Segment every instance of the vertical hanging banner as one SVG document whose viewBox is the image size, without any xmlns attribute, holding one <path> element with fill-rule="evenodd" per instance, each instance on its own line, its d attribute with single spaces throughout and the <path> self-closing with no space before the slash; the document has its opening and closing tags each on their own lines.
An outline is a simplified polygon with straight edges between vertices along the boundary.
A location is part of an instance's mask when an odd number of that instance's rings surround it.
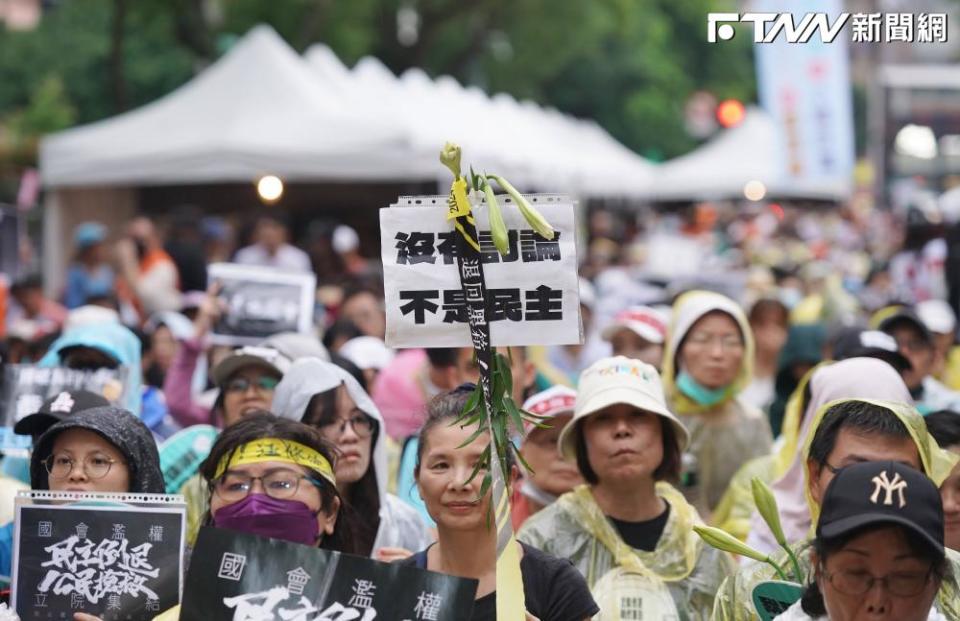
<svg viewBox="0 0 960 621">
<path fill-rule="evenodd" d="M 851 193 L 854 161 L 854 143 L 852 89 L 850 80 L 847 37 L 842 35 L 825 44 L 819 30 L 805 43 L 789 43 L 786 36 L 780 35 L 770 42 L 754 43 L 759 98 L 761 105 L 777 123 L 781 158 L 781 186 L 799 192 L 807 190 L 821 193 L 825 190 L 843 195 Z M 832 24 L 843 11 L 841 0 L 808 0 L 801 3 L 785 0 L 755 0 L 750 10 L 760 13 L 792 12 L 794 25 L 798 23 L 809 13 L 827 13 Z"/>
<path fill-rule="evenodd" d="M 184 538 L 186 509 L 182 497 L 148 494 L 93 494 L 24 491 L 16 498 L 12 606 L 23 619 L 72 619 L 75 613 L 87 613 L 106 621 L 125 621 L 129 619 L 150 619 L 178 603 L 183 586 Z"/>
<path fill-rule="evenodd" d="M 447 218 L 447 196 L 403 197 L 392 207 L 380 211 L 381 246 L 384 270 L 387 323 L 386 343 L 392 347 L 463 347 L 472 345 L 470 313 L 482 313 L 489 323 L 491 346 L 555 345 L 581 342 L 581 330 L 573 200 L 561 195 L 529 195 L 528 199 L 555 228 L 556 236 L 549 241 L 534 231 L 517 209 L 505 201 L 502 216 L 508 230 L 508 255 L 499 254 L 493 243 L 487 205 L 482 201 L 472 210 L 477 223 L 478 250 L 467 248 L 471 260 L 468 277 L 483 270 L 485 285 L 482 298 L 477 305 L 477 285 L 461 286 L 461 252 L 457 232 Z"/>
</svg>

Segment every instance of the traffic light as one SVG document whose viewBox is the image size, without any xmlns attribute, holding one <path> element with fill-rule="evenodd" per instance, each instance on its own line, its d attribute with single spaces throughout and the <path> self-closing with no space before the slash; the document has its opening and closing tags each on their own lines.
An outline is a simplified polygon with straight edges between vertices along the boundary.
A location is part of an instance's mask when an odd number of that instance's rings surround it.
<svg viewBox="0 0 960 621">
<path fill-rule="evenodd" d="M 745 107 L 743 103 L 734 99 L 726 99 L 718 104 L 716 111 L 717 120 L 723 128 L 731 128 L 740 124 L 743 120 L 745 116 Z"/>
</svg>

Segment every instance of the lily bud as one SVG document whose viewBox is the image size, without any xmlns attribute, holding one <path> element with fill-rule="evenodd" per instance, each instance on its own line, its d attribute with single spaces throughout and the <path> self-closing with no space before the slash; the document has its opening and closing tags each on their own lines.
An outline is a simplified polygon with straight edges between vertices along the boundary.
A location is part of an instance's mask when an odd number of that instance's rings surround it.
<svg viewBox="0 0 960 621">
<path fill-rule="evenodd" d="M 483 186 L 483 191 L 485 196 L 489 214 L 489 221 L 491 229 L 491 233 L 494 244 L 500 254 L 506 256 L 509 252 L 508 231 L 504 221 L 492 187 L 490 183 L 486 182 Z"/>
<path fill-rule="evenodd" d="M 517 205 L 523 216 L 533 229 L 542 237 L 549 240 L 553 239 L 555 235 L 553 228 L 539 212 L 533 207 L 529 203 L 513 186 L 502 177 L 494 175 L 490 175 L 512 198 Z"/>
<path fill-rule="evenodd" d="M 778 544 L 782 546 L 788 545 L 782 528 L 777 504 L 773 493 L 769 486 L 757 477 L 754 477 L 751 482 L 753 497 L 758 511 L 763 519 L 766 523 Z"/>
<path fill-rule="evenodd" d="M 770 561 L 769 557 L 747 545 L 725 531 L 718 528 L 708 526 L 696 525 L 692 529 L 709 545 L 717 549 L 753 559 L 760 562 L 769 563 Z"/>
<path fill-rule="evenodd" d="M 453 173 L 455 179 L 461 178 L 461 147 L 454 143 L 446 142 L 440 154 L 440 161 L 445 166 Z"/>
</svg>

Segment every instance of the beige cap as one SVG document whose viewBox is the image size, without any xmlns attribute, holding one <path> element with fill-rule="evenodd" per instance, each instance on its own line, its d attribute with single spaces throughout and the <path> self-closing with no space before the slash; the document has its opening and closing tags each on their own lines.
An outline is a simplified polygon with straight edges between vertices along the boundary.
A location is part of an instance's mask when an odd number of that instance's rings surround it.
<svg viewBox="0 0 960 621">
<path fill-rule="evenodd" d="M 625 404 L 665 418 L 673 427 L 681 451 L 685 450 L 689 441 L 689 433 L 682 423 L 667 409 L 660 376 L 654 367 L 641 361 L 621 356 L 616 356 L 598 361 L 585 370 L 580 377 L 573 419 L 562 429 L 558 442 L 561 453 L 567 458 L 575 459 L 576 453 L 577 437 L 580 432 L 580 421 L 604 408 L 617 404 Z"/>
</svg>

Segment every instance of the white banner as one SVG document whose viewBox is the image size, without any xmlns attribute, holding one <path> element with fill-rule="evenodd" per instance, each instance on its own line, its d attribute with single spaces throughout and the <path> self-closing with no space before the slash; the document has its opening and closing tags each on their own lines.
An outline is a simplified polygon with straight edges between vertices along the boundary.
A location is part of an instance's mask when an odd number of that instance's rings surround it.
<svg viewBox="0 0 960 621">
<path fill-rule="evenodd" d="M 805 43 L 788 43 L 783 33 L 770 43 L 754 43 L 760 104 L 774 119 L 778 127 L 782 177 L 777 186 L 801 192 L 806 190 L 847 194 L 851 191 L 854 160 L 854 143 L 852 98 L 848 54 L 849 27 L 830 43 L 824 43 L 819 31 Z M 750 11 L 775 13 L 792 11 L 794 24 L 799 23 L 807 13 L 827 13 L 832 25 L 843 9 L 841 0 L 808 0 L 801 3 L 785 0 L 755 0 L 750 6 Z"/>
<path fill-rule="evenodd" d="M 509 254 L 501 257 L 492 243 L 486 204 L 475 205 L 473 210 L 479 232 L 487 294 L 487 313 L 493 346 L 574 344 L 582 342 L 577 269 L 574 204 L 568 197 L 552 195 L 530 195 L 528 199 L 554 227 L 558 235 L 551 241 L 538 236 L 506 196 L 498 198 L 509 233 Z M 465 295 L 461 287 L 456 260 L 457 233 L 447 215 L 446 195 L 423 197 L 404 197 L 398 204 L 380 211 L 380 223 L 387 323 L 386 343 L 392 347 L 467 347 L 473 345 L 469 330 Z"/>
</svg>

